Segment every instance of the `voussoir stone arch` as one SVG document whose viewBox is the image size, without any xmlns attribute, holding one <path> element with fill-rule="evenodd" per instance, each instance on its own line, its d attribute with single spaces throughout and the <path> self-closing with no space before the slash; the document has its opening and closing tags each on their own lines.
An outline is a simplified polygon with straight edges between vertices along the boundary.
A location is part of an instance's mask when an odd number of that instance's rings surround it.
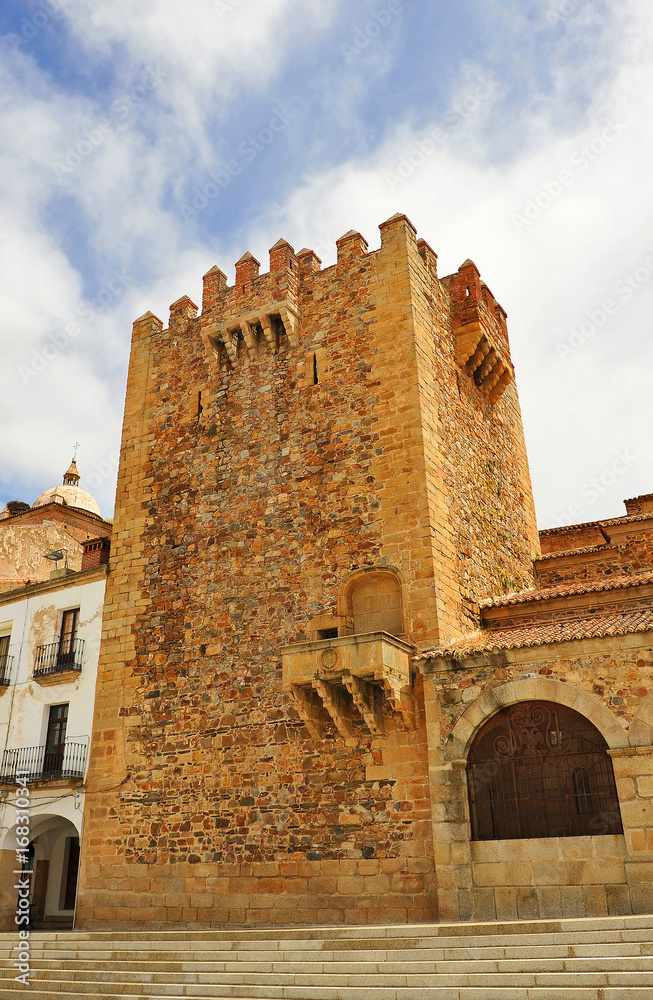
<svg viewBox="0 0 653 1000">
<path fill-rule="evenodd" d="M 628 734 L 611 711 L 595 696 L 582 689 L 551 678 L 537 677 L 510 681 L 496 686 L 486 691 L 470 704 L 455 725 L 445 750 L 445 760 L 466 760 L 471 743 L 477 731 L 484 722 L 502 708 L 524 701 L 546 701 L 553 702 L 572 708 L 593 723 L 606 740 L 609 749 L 625 748 L 629 746 Z"/>
<path fill-rule="evenodd" d="M 643 699 L 643 700 L 636 712 L 629 731 L 630 737 L 630 745 L 634 747 L 639 746 L 649 746 L 653 744 L 653 691 Z"/>
</svg>

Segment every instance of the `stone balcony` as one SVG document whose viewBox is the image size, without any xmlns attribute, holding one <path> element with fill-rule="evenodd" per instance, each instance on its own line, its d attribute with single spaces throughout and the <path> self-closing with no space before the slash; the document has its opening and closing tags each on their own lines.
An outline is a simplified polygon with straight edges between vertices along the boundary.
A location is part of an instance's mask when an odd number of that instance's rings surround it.
<svg viewBox="0 0 653 1000">
<path fill-rule="evenodd" d="M 354 722 L 359 716 L 373 734 L 384 733 L 383 718 L 387 707 L 398 716 L 402 724 L 409 728 L 414 726 L 411 686 L 411 659 L 415 648 L 403 640 L 384 632 L 374 632 L 293 644 L 281 648 L 284 688 L 292 693 L 298 712 L 314 739 L 323 739 L 324 724 L 330 719 L 344 739 L 354 736 Z"/>
</svg>

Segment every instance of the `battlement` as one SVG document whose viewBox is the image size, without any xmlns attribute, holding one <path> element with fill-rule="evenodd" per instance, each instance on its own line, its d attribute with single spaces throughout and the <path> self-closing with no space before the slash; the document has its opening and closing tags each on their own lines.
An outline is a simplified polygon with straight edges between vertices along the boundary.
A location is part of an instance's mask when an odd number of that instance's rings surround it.
<svg viewBox="0 0 653 1000">
<path fill-rule="evenodd" d="M 215 265 L 204 275 L 200 330 L 208 356 L 216 359 L 219 372 L 233 369 L 246 354 L 252 361 L 265 353 L 278 354 L 306 345 L 303 315 L 319 295 L 339 295 L 344 284 L 367 284 L 384 271 L 393 255 L 413 259 L 413 267 L 421 270 L 422 284 L 446 299 L 451 323 L 455 361 L 494 406 L 515 374 L 510 358 L 505 309 L 498 303 L 473 262 L 467 259 L 456 273 L 439 280 L 437 273 L 437 254 L 423 238 L 418 239 L 415 228 L 406 216 L 398 213 L 380 225 L 381 247 L 370 252 L 364 236 L 352 229 L 336 241 L 337 264 L 323 269 L 321 260 L 313 249 L 296 250 L 282 237 L 269 250 L 269 272 L 260 273 L 260 263 L 248 250 L 235 264 L 235 283 L 229 286 L 225 273 Z M 195 318 L 198 310 L 185 295 L 171 306 L 171 323 L 183 316 Z"/>
</svg>

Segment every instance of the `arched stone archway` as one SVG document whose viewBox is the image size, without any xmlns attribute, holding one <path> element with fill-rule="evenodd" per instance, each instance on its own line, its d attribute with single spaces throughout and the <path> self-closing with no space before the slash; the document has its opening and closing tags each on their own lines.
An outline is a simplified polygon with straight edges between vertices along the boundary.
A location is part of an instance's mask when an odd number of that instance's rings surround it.
<svg viewBox="0 0 653 1000">
<path fill-rule="evenodd" d="M 345 617 L 349 627 L 354 634 L 382 631 L 399 636 L 405 635 L 405 630 L 401 578 L 399 572 L 392 567 L 371 566 L 357 571 L 350 575 L 341 586 L 339 596 L 339 614 Z"/>
<path fill-rule="evenodd" d="M 483 693 L 465 709 L 454 726 L 450 737 L 441 747 L 439 762 L 431 770 L 434 842 L 438 869 L 438 901 L 441 919 L 450 920 L 562 917 L 576 915 L 594 916 L 607 911 L 627 913 L 634 909 L 626 861 L 629 814 L 623 814 L 624 833 L 615 832 L 576 836 L 567 834 L 535 836 L 533 832 L 513 839 L 472 840 L 467 775 L 468 754 L 476 733 L 503 709 L 527 702 L 545 702 L 566 706 L 590 721 L 602 736 L 613 761 L 621 810 L 628 782 L 622 780 L 621 756 L 634 753 L 628 743 L 628 733 L 613 713 L 595 695 L 562 681 L 539 676 L 501 683 Z"/>
<path fill-rule="evenodd" d="M 81 813 L 73 819 L 52 813 L 37 813 L 33 815 L 30 825 L 30 834 L 31 840 L 60 826 L 68 824 L 73 828 L 76 836 L 81 837 Z M 16 823 L 6 831 L 0 847 L 2 851 L 8 850 L 15 851 L 17 847 L 16 838 Z"/>
<path fill-rule="evenodd" d="M 633 747 L 645 747 L 653 745 L 653 692 L 652 692 L 644 698 L 635 715 L 630 727 L 630 745 Z"/>
<path fill-rule="evenodd" d="M 466 759 L 469 748 L 476 732 L 490 717 L 500 710 L 518 702 L 533 700 L 556 702 L 580 713 L 593 723 L 605 739 L 611 750 L 628 747 L 629 743 L 627 731 L 622 727 L 617 718 L 597 697 L 584 690 L 551 678 L 541 677 L 516 680 L 499 685 L 486 691 L 470 704 L 455 725 L 445 751 L 445 760 L 452 761 Z"/>
</svg>

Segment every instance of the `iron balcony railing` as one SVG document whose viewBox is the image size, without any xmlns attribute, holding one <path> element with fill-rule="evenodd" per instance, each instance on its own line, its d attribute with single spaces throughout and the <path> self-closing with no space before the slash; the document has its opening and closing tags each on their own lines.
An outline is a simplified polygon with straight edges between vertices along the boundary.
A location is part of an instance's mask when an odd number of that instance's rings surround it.
<svg viewBox="0 0 653 1000">
<path fill-rule="evenodd" d="M 5 687 L 9 686 L 13 661 L 13 656 L 5 654 L 0 656 L 0 687 Z"/>
<path fill-rule="evenodd" d="M 0 772 L 0 784 L 14 784 L 19 773 L 21 780 L 34 781 L 46 781 L 66 778 L 83 779 L 87 753 L 87 743 L 68 742 L 53 749 L 42 746 L 4 750 Z"/>
<path fill-rule="evenodd" d="M 65 645 L 59 642 L 38 646 L 36 650 L 34 677 L 42 676 L 71 671 L 81 672 L 82 666 L 84 640 L 76 639 L 71 642 L 67 642 Z"/>
</svg>

